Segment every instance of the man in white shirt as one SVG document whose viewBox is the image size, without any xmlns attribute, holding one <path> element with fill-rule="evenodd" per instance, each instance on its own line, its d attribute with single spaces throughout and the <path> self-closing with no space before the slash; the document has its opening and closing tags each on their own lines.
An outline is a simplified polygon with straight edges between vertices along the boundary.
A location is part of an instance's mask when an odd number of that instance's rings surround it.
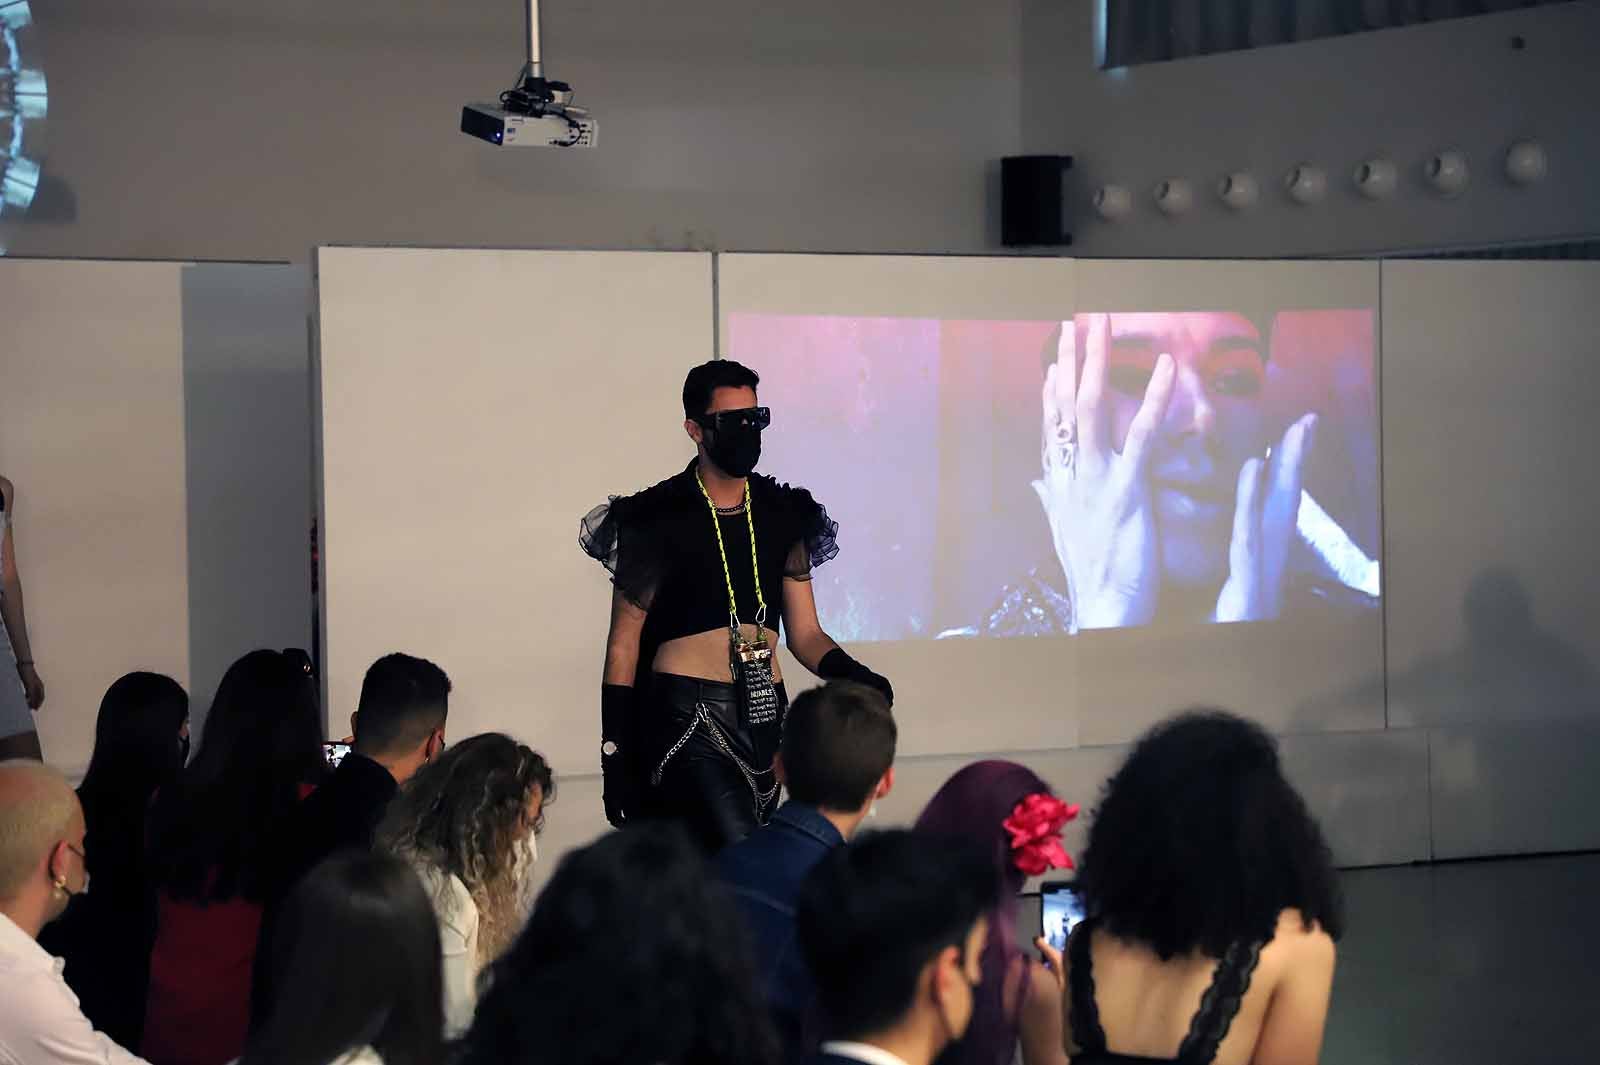
<svg viewBox="0 0 1600 1065">
<path fill-rule="evenodd" d="M 62 976 L 63 963 L 41 948 L 36 940 L 41 928 L 63 912 L 71 896 L 89 888 L 84 849 L 85 822 L 78 800 L 67 781 L 56 771 L 32 761 L 0 761 L 0 989 L 0 1065 L 143 1065 L 142 1061 L 93 1028 Z"/>
<path fill-rule="evenodd" d="M 802 888 L 796 919 L 800 942 L 814 980 L 825 1040 L 812 1065 L 930 1065 L 948 1046 L 964 1036 L 974 1013 L 974 991 L 982 977 L 981 959 L 989 936 L 987 913 L 997 904 L 998 880 L 990 860 L 954 841 L 897 830 L 870 834 L 850 846 L 836 849 L 816 867 Z"/>
</svg>

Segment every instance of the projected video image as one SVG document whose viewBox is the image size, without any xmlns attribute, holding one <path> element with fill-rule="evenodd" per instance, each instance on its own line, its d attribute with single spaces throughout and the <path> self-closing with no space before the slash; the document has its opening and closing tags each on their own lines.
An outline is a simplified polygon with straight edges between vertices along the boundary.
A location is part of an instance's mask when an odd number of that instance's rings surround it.
<svg viewBox="0 0 1600 1065">
<path fill-rule="evenodd" d="M 733 314 L 726 352 L 762 373 L 761 401 L 774 411 L 761 469 L 812 489 L 840 522 L 840 558 L 816 571 L 818 608 L 829 631 L 847 640 L 1037 636 L 1133 626 L 1265 621 L 1310 613 L 1374 610 L 1379 598 L 1375 316 L 1371 309 L 1085 313 L 1063 323 Z"/>
</svg>

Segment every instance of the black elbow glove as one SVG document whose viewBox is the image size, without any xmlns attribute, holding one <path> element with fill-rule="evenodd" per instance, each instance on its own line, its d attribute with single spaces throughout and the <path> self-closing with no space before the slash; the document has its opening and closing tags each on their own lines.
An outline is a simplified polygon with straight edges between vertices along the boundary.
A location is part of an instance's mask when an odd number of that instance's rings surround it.
<svg viewBox="0 0 1600 1065">
<path fill-rule="evenodd" d="M 637 814 L 637 780 L 632 768 L 638 752 L 632 750 L 635 739 L 633 716 L 634 688 L 630 686 L 605 684 L 601 694 L 603 799 L 606 818 L 612 826 L 620 828 L 626 824 L 630 813 Z"/>
<path fill-rule="evenodd" d="M 816 671 L 819 676 L 828 680 L 841 679 L 863 684 L 876 690 L 885 697 L 892 708 L 894 701 L 893 687 L 886 678 L 863 665 L 838 647 L 827 653 L 821 660 Z"/>
</svg>

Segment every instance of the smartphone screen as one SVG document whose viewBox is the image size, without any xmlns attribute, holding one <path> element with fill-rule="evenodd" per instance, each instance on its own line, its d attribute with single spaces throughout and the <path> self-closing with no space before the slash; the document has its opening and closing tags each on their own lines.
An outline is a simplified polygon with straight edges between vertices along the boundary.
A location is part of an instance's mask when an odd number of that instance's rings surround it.
<svg viewBox="0 0 1600 1065">
<path fill-rule="evenodd" d="M 1060 951 L 1065 951 L 1067 940 L 1073 929 L 1084 917 L 1083 905 L 1074 884 L 1069 881 L 1048 882 L 1041 886 L 1041 934 L 1051 946 Z"/>
<path fill-rule="evenodd" d="M 337 767 L 352 748 L 347 744 L 330 742 L 323 744 L 324 754 L 330 767 Z"/>
</svg>

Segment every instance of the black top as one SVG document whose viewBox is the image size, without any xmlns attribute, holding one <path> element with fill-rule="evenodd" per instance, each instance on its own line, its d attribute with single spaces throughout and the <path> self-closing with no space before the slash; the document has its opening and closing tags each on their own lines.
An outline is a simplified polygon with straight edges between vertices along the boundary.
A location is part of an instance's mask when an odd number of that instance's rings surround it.
<svg viewBox="0 0 1600 1065">
<path fill-rule="evenodd" d="M 1071 1058 L 1073 1065 L 1145 1065 L 1156 1062 L 1171 1062 L 1177 1065 L 1209 1065 L 1226 1036 L 1248 987 L 1259 957 L 1260 943 L 1233 945 L 1220 960 L 1188 1032 L 1175 1057 L 1168 1059 L 1126 1055 L 1109 1051 L 1097 1009 L 1090 944 L 1094 920 L 1085 920 L 1075 928 L 1069 942 L 1070 1035 L 1080 1051 Z"/>
<path fill-rule="evenodd" d="M 696 480 L 694 461 L 680 473 L 630 497 L 613 497 L 582 519 L 579 541 L 584 551 L 607 567 L 617 591 L 647 612 L 640 663 L 652 662 L 655 648 L 670 640 L 727 627 L 729 623 L 727 587 L 710 510 Z M 812 568 L 837 556 L 837 525 L 807 490 L 783 484 L 761 474 L 748 478 L 762 590 L 767 606 L 766 627 L 779 631 L 782 614 L 782 579 L 809 579 Z M 741 623 L 754 624 L 757 611 L 747 517 L 743 507 L 718 516 Z"/>
<path fill-rule="evenodd" d="M 289 857 L 285 889 L 289 889 L 318 863 L 335 852 L 348 849 L 367 850 L 371 848 L 377 829 L 398 789 L 397 781 L 386 768 L 369 758 L 352 751 L 346 755 L 332 775 L 296 808 L 288 838 Z"/>
</svg>

